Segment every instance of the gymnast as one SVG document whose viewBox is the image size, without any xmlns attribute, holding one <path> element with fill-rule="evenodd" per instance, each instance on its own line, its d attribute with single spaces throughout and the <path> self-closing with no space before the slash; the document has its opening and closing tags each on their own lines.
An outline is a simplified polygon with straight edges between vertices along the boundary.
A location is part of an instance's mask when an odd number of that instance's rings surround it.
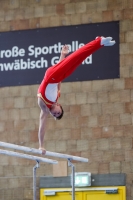
<svg viewBox="0 0 133 200">
<path fill-rule="evenodd" d="M 96 39 L 88 43 L 66 57 L 66 56 L 69 52 L 69 47 L 65 44 L 62 48 L 59 62 L 53 66 L 49 67 L 46 72 L 42 81 L 38 89 L 38 95 L 37 93 L 38 99 L 38 104 L 41 110 L 40 115 L 39 129 L 38 133 L 39 143 L 39 149 L 43 150 L 42 151 L 42 155 L 43 154 L 47 153 L 43 146 L 45 132 L 46 126 L 46 122 L 48 114 L 49 112 L 55 119 L 59 120 L 63 117 L 63 113 L 64 113 L 62 106 L 58 103 L 58 99 L 60 96 L 60 92 L 61 82 L 66 78 L 73 73 L 76 69 L 86 58 L 99 49 L 104 46 L 112 46 L 116 43 L 115 42 L 112 38 L 113 37 L 97 37 Z"/>
</svg>

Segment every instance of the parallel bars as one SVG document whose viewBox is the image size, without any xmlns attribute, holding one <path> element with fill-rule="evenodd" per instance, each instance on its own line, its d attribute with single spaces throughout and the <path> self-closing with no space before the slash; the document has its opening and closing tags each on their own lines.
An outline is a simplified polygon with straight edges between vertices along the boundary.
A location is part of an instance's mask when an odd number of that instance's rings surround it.
<svg viewBox="0 0 133 200">
<path fill-rule="evenodd" d="M 90 161 L 86 158 L 64 154 L 54 152 L 46 151 L 45 157 L 46 156 L 51 156 L 61 158 L 67 159 L 68 161 L 69 166 L 73 167 L 72 168 L 72 200 L 75 200 L 75 167 L 72 163 L 71 161 L 73 160 L 82 162 L 86 162 Z M 47 162 L 46 159 L 47 158 L 42 158 L 34 156 L 23 154 L 17 153 L 13 152 L 13 153 L 7 153 L 8 154 L 6 155 L 10 155 L 12 154 L 12 156 L 22 157 L 23 156 L 22 155 L 26 155 L 26 157 L 23 158 L 25 158 L 27 157 L 27 159 L 35 158 L 32 160 L 36 160 L 37 164 L 36 165 L 33 169 L 33 184 L 34 196 L 34 200 L 36 200 L 36 183 L 35 179 L 36 175 L 36 168 L 40 167 L 39 166 L 39 162 L 46 162 L 50 163 L 54 164 L 58 162 L 54 160 L 47 159 Z M 0 142 L 0 146 L 2 147 L 11 148 L 17 150 L 25 151 L 25 152 L 38 154 L 42 155 L 42 151 L 38 149 L 32 148 L 27 147 L 13 144 L 2 142 Z M 1 153 L 2 152 L 4 151 L 5 152 L 4 150 L 0 150 L 0 151 L 0 155 L 1 154 L 7 154 L 6 153 Z M 42 161 L 42 159 L 45 159 L 45 161 Z M 28 158 L 27 156 L 29 156 L 31 156 Z M 20 155 L 21 155 L 22 156 L 18 156 Z M 9 152 L 8 150 L 7 152 Z"/>
</svg>

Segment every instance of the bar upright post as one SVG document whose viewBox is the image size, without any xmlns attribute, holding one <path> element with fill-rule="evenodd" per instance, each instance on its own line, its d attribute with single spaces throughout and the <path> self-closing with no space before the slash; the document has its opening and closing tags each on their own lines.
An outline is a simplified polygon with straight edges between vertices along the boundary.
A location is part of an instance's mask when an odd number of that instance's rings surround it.
<svg viewBox="0 0 133 200">
<path fill-rule="evenodd" d="M 39 162 L 40 161 L 36 161 L 37 163 L 36 164 L 33 168 L 33 200 L 36 200 L 36 169 L 40 167 Z"/>
<path fill-rule="evenodd" d="M 68 166 L 72 167 L 72 173 L 71 177 L 72 189 L 72 200 L 75 200 L 75 166 L 72 164 L 71 159 L 68 159 Z"/>
</svg>

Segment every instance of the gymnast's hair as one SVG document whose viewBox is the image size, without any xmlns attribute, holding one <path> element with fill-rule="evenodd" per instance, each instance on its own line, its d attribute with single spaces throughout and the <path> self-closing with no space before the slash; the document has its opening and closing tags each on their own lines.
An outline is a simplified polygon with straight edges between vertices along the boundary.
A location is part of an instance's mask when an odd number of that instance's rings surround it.
<svg viewBox="0 0 133 200">
<path fill-rule="evenodd" d="M 63 116 L 64 112 L 62 106 L 60 104 L 60 107 L 62 111 L 61 115 L 57 117 L 56 116 L 56 120 L 60 120 Z"/>
</svg>

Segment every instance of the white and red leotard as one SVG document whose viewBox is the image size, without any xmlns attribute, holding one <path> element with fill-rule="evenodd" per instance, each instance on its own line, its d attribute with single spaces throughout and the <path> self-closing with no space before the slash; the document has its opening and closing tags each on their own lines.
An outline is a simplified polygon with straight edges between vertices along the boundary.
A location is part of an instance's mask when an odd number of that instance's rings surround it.
<svg viewBox="0 0 133 200">
<path fill-rule="evenodd" d="M 80 48 L 76 51 L 71 54 L 63 60 L 47 69 L 47 70 L 43 79 L 38 89 L 38 93 L 37 96 L 41 98 L 45 103 L 48 108 L 50 108 L 56 101 L 57 103 L 58 95 L 58 83 L 61 82 L 67 77 L 72 74 L 75 69 L 89 56 L 97 50 L 101 48 L 102 47 L 101 42 L 101 37 L 99 37 L 94 40 L 88 43 Z"/>
</svg>

